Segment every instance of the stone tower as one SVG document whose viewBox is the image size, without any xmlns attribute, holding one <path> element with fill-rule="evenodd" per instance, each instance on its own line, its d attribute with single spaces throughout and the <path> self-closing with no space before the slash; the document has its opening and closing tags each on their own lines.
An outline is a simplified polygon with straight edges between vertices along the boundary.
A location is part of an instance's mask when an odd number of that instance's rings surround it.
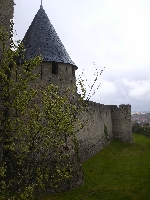
<svg viewBox="0 0 150 200">
<path fill-rule="evenodd" d="M 42 63 L 35 68 L 35 73 L 40 75 L 33 84 L 37 85 L 44 87 L 48 86 L 51 83 L 59 87 L 60 90 L 66 89 L 66 86 L 70 88 L 76 84 L 75 70 L 77 70 L 77 67 L 70 57 L 61 41 L 43 8 L 41 4 L 40 8 L 34 18 L 22 41 L 25 49 L 25 59 L 20 62 L 20 60 L 17 60 L 19 66 L 20 63 L 31 59 L 38 55 L 42 57 Z M 83 175 L 82 170 L 77 157 L 76 153 L 74 149 L 74 144 L 70 142 L 70 149 L 72 153 L 68 159 L 70 160 L 69 163 L 72 163 L 73 169 L 72 168 L 73 177 L 68 181 L 63 181 L 56 190 L 57 191 L 65 190 L 74 188 L 82 184 L 83 184 Z M 40 107 L 41 105 L 41 101 L 39 97 L 36 98 L 37 102 Z"/>
<path fill-rule="evenodd" d="M 126 105 L 122 104 L 121 106 L 120 104 L 118 108 L 116 105 L 112 106 L 111 107 L 112 121 L 112 125 L 113 139 L 121 140 L 124 141 L 129 142 L 133 142 L 132 132 L 131 117 L 131 105 Z"/>
<path fill-rule="evenodd" d="M 77 67 L 71 59 L 60 39 L 55 30 L 43 8 L 43 6 L 41 5 L 31 24 L 24 37 L 22 41 L 26 50 L 25 53 L 25 60 L 29 60 L 37 55 L 41 56 L 43 60 L 41 66 L 36 67 L 36 73 L 40 74 L 41 76 L 40 80 L 41 79 L 40 83 L 44 86 L 48 85 L 51 83 L 53 84 L 61 87 L 64 83 L 68 85 L 69 86 L 76 85 L 75 71 Z"/>
</svg>

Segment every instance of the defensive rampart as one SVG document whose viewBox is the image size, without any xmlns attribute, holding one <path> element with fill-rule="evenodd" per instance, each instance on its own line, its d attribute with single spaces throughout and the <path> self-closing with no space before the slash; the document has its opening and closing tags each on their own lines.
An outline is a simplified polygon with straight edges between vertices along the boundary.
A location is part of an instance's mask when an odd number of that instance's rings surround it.
<svg viewBox="0 0 150 200">
<path fill-rule="evenodd" d="M 129 105 L 120 105 L 119 108 L 115 105 L 106 105 L 93 102 L 89 101 L 87 110 L 83 113 L 82 118 L 83 119 L 88 121 L 86 126 L 78 132 L 77 136 L 79 141 L 79 144 L 81 160 L 83 161 L 91 157 L 100 151 L 103 147 L 107 145 L 114 139 L 118 139 L 124 141 L 132 142 L 132 138 L 131 119 L 131 106 Z"/>
<path fill-rule="evenodd" d="M 79 142 L 79 150 L 81 161 L 83 161 L 90 158 L 101 150 L 105 146 L 109 144 L 112 140 L 116 139 L 129 142 L 132 142 L 131 113 L 131 105 L 121 105 L 118 107 L 115 105 L 106 105 L 93 102 L 89 101 L 85 112 L 81 116 L 81 120 L 87 120 L 86 126 L 77 133 L 77 137 Z M 47 86 L 51 81 L 55 85 L 62 86 L 64 80 L 67 84 L 67 85 L 71 86 L 76 83 L 75 73 L 75 69 L 71 64 L 60 63 L 56 66 L 54 65 L 55 63 L 48 62 L 44 62 L 34 70 L 41 76 L 34 82 L 34 86 L 39 84 L 43 86 Z M 3 25 L 9 33 L 10 27 L 10 20 L 13 16 L 13 0 L 1 0 L 0 5 L 0 25 Z M 74 162 L 75 174 L 72 179 L 72 182 L 65 184 L 64 181 L 60 187 L 60 190 L 66 190 L 77 186 L 83 183 L 83 179 L 81 170 L 79 165 L 74 156 L 69 159 Z M 2 93 L 2 87 L 0 84 L 0 114 L 3 109 L 2 98 L 1 99 Z M 4 128 L 0 126 L 0 134 L 2 133 Z M 40 98 L 36 100 L 40 102 Z"/>
</svg>

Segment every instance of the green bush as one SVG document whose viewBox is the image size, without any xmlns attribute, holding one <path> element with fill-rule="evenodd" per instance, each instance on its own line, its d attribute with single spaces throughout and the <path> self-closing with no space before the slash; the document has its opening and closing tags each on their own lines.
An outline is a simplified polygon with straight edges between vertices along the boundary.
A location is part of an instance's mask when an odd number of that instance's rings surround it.
<svg viewBox="0 0 150 200">
<path fill-rule="evenodd" d="M 145 135 L 145 136 L 150 137 L 150 127 L 139 127 L 136 129 L 132 129 L 134 133 Z"/>
</svg>

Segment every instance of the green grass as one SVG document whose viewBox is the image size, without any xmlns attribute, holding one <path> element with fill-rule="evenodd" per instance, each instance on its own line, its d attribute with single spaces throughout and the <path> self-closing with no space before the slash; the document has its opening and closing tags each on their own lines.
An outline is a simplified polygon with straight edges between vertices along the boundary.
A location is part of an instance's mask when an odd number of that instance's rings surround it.
<svg viewBox="0 0 150 200">
<path fill-rule="evenodd" d="M 139 134 L 134 134 L 134 143 L 131 144 L 119 141 L 113 141 L 110 145 L 106 147 L 99 153 L 93 157 L 89 160 L 83 163 L 83 166 L 85 181 L 84 185 L 81 187 L 68 192 L 59 193 L 45 196 L 42 200 L 150 200 L 150 138 Z"/>
</svg>

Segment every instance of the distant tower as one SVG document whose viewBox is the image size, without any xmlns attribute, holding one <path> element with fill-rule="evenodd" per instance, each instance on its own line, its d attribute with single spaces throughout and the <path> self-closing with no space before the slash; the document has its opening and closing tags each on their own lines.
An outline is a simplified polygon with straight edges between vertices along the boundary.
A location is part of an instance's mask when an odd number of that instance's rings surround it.
<svg viewBox="0 0 150 200">
<path fill-rule="evenodd" d="M 43 84 L 43 86 L 49 85 L 51 83 L 60 87 L 65 84 L 64 83 L 68 85 L 69 86 L 76 84 L 75 71 L 77 68 L 73 61 L 71 59 L 60 39 L 55 30 L 43 8 L 41 0 L 41 5 L 31 24 L 24 37 L 22 41 L 24 45 L 26 50 L 25 53 L 25 60 L 28 60 L 35 57 L 37 55 L 41 55 L 41 56 L 43 60 L 42 64 L 36 68 L 36 72 L 41 75 L 40 80 L 41 78 L 40 84 Z"/>
</svg>

